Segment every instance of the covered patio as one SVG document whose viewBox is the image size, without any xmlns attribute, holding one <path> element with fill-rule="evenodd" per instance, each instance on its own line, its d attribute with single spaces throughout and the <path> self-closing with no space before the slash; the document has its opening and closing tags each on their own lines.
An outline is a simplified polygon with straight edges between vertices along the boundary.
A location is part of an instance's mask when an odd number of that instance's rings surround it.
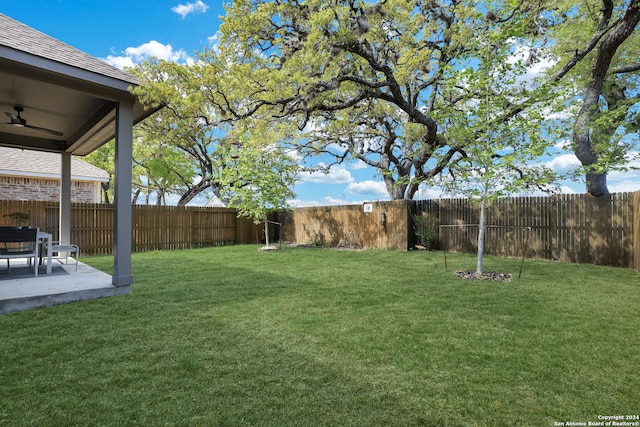
<svg viewBox="0 0 640 427">
<path fill-rule="evenodd" d="M 60 153 L 61 163 L 59 230 L 54 240 L 70 241 L 71 219 L 71 155 L 83 156 L 90 153 L 112 139 L 116 141 L 115 167 L 114 220 L 114 273 L 106 280 L 103 273 L 96 271 L 85 265 L 65 275 L 44 274 L 28 279 L 0 280 L 0 313 L 20 310 L 4 310 L 5 301 L 13 301 L 10 306 L 22 310 L 84 299 L 129 293 L 133 278 L 131 267 L 132 230 L 131 221 L 131 189 L 133 125 L 150 115 L 154 111 L 145 109 L 129 89 L 140 83 L 136 78 L 64 43 L 10 18 L 0 13 L 0 145 L 28 150 L 37 150 Z"/>
<path fill-rule="evenodd" d="M 5 314 L 58 304 L 119 295 L 129 293 L 130 287 L 120 286 L 114 286 L 110 275 L 95 269 L 81 262 L 78 265 L 77 271 L 74 263 L 66 264 L 54 263 L 52 274 L 46 274 L 46 267 L 41 265 L 38 277 L 34 276 L 32 267 L 28 266 L 27 259 L 11 260 L 11 274 L 6 267 L 0 269 L 0 313 Z"/>
</svg>

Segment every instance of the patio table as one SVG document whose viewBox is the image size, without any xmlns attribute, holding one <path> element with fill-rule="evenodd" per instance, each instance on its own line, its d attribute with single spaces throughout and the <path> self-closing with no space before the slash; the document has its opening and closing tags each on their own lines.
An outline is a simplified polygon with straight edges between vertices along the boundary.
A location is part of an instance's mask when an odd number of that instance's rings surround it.
<svg viewBox="0 0 640 427">
<path fill-rule="evenodd" d="M 52 234 L 41 231 L 39 231 L 37 236 L 40 244 L 42 245 L 46 244 L 47 261 L 46 268 L 46 274 L 50 274 L 52 271 L 52 253 L 51 249 L 52 241 Z"/>
</svg>

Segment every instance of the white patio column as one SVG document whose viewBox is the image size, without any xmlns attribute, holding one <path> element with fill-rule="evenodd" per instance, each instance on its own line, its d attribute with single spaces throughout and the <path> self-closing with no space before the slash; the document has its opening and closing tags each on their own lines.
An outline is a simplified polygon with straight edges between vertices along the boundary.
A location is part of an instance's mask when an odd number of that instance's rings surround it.
<svg viewBox="0 0 640 427">
<path fill-rule="evenodd" d="M 116 139 L 115 162 L 115 187 L 114 202 L 115 206 L 114 217 L 114 271 L 112 279 L 113 286 L 127 286 L 133 283 L 133 279 L 131 263 L 132 241 L 132 207 L 131 200 L 132 178 L 132 150 L 133 128 L 133 100 L 128 99 L 119 101 L 116 111 Z"/>
<path fill-rule="evenodd" d="M 59 212 L 59 233 L 58 240 L 71 243 L 71 154 L 64 151 L 61 155 L 61 166 L 60 189 Z"/>
</svg>

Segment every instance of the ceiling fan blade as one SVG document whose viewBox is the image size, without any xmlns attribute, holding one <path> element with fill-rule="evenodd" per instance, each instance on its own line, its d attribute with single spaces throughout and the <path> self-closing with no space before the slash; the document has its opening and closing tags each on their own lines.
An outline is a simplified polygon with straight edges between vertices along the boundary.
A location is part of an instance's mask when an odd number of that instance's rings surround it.
<svg viewBox="0 0 640 427">
<path fill-rule="evenodd" d="M 63 135 L 63 133 L 58 131 L 53 130 L 39 127 L 26 124 L 25 123 L 24 127 L 28 128 L 42 132 L 47 133 L 52 135 L 61 136 Z"/>
<path fill-rule="evenodd" d="M 20 113 L 24 111 L 24 108 L 20 106 L 15 106 L 14 108 L 17 113 L 17 116 L 9 112 L 5 112 L 5 114 L 10 120 L 8 124 L 20 127 L 23 127 L 46 133 L 57 136 L 63 136 L 64 133 L 50 129 L 40 127 L 27 124 L 27 120 L 21 117 Z"/>
<path fill-rule="evenodd" d="M 19 123 L 19 119 L 14 115 L 12 113 L 6 112 L 5 111 L 5 115 L 10 119 L 12 125 L 14 123 Z"/>
</svg>

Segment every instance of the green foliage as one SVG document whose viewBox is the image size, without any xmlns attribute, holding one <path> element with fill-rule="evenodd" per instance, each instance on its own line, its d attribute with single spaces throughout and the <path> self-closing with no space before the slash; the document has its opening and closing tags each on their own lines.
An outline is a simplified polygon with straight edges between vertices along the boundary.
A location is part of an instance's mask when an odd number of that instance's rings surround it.
<svg viewBox="0 0 640 427">
<path fill-rule="evenodd" d="M 572 147 L 582 166 L 577 173 L 605 175 L 610 171 L 627 169 L 630 162 L 637 159 L 639 137 L 638 126 L 640 67 L 640 31 L 638 27 L 640 12 L 635 1 L 626 0 L 611 2 L 590 1 L 576 2 L 564 0 L 552 3 L 542 16 L 545 27 L 543 38 L 547 40 L 551 50 L 558 60 L 556 65 L 549 73 L 556 78 L 561 75 L 566 94 L 557 99 L 565 106 L 565 137 L 572 139 Z M 588 183 L 587 190 L 595 195 L 608 189 L 592 186 Z"/>
<path fill-rule="evenodd" d="M 133 90 L 143 103 L 152 106 L 165 106 L 138 126 L 136 136 L 144 150 L 134 156 L 143 170 L 141 184 L 148 185 L 148 191 L 157 191 L 161 195 L 169 191 L 180 195 L 179 205 L 185 205 L 200 193 L 210 190 L 216 195 L 220 196 L 219 172 L 225 167 L 223 158 L 217 148 L 223 142 L 225 132 L 230 129 L 218 120 L 215 106 L 210 103 L 206 96 L 206 83 L 211 80 L 215 81 L 216 70 L 211 68 L 206 69 L 212 74 L 203 74 L 198 64 L 183 65 L 161 60 L 152 60 L 140 65 L 133 71 L 145 82 Z"/>
<path fill-rule="evenodd" d="M 451 96 L 453 90 L 464 90 L 463 99 L 477 90 L 476 86 L 470 86 L 465 74 L 483 54 L 483 47 L 475 42 L 478 38 L 492 37 L 485 23 L 486 2 L 399 1 L 367 2 L 309 0 L 302 3 L 262 1 L 238 1 L 229 6 L 221 29 L 221 45 L 207 55 L 219 82 L 208 94 L 227 117 L 243 118 L 247 116 L 276 117 L 304 132 L 295 136 L 292 142 L 304 155 L 331 154 L 339 162 L 356 158 L 377 169 L 382 176 L 392 199 L 412 198 L 421 183 L 430 181 L 449 166 L 452 159 L 464 152 L 459 140 L 450 140 L 441 133 L 452 102 L 469 114 L 476 114 L 472 103 L 454 101 Z M 502 29 L 500 41 L 528 37 L 527 29 L 536 15 L 531 10 L 509 3 L 492 13 Z M 493 58 L 507 68 L 507 55 Z M 227 68 L 217 66 L 223 60 Z"/>
<path fill-rule="evenodd" d="M 9 214 L 4 215 L 4 217 L 9 217 L 11 223 L 15 225 L 16 226 L 22 226 L 26 225 L 30 221 L 32 217 L 29 213 L 21 212 L 12 212 Z"/>
<path fill-rule="evenodd" d="M 442 111 L 443 132 L 449 141 L 455 141 L 463 150 L 463 155 L 456 157 L 449 167 L 449 178 L 441 180 L 443 187 L 455 195 L 461 195 L 481 203 L 478 244 L 477 271 L 482 272 L 486 207 L 499 198 L 528 190 L 551 190 L 555 177 L 551 169 L 531 164 L 556 142 L 547 137 L 545 116 L 541 113 L 547 104 L 541 101 L 549 94 L 548 88 L 520 79 L 526 72 L 526 57 L 514 59 L 512 33 L 508 28 L 488 20 L 485 31 L 472 41 L 479 52 L 484 51 L 475 67 L 464 70 L 462 87 L 455 85 L 448 88 L 450 98 L 457 100 Z M 523 100 L 527 100 L 528 108 L 524 113 L 513 108 Z"/>
<path fill-rule="evenodd" d="M 267 214 L 273 212 L 289 208 L 288 201 L 295 196 L 292 188 L 295 183 L 298 166 L 295 161 L 279 143 L 280 134 L 268 129 L 246 129 L 240 130 L 236 127 L 232 136 L 238 135 L 238 139 L 224 148 L 227 165 L 220 173 L 220 181 L 222 188 L 222 195 L 228 200 L 229 206 L 236 208 L 241 216 L 248 217 L 256 224 L 265 221 L 265 238 L 269 246 Z"/>
<path fill-rule="evenodd" d="M 106 203 L 110 203 L 113 198 L 114 189 L 112 185 L 115 177 L 115 140 L 111 140 L 97 149 L 93 151 L 83 158 L 83 160 L 105 171 L 109 174 L 109 182 L 101 184 L 102 195 L 101 199 Z M 135 183 L 137 173 L 134 172 L 133 177 Z M 135 139 L 133 143 L 135 144 Z"/>
<path fill-rule="evenodd" d="M 228 198 L 230 206 L 237 208 L 240 214 L 253 220 L 256 224 L 264 220 L 266 213 L 288 208 L 287 201 L 294 197 L 292 187 L 295 182 L 296 164 L 279 146 L 273 145 L 265 146 L 248 136 L 241 139 L 239 143 L 237 158 L 229 161 L 229 166 L 222 171 L 221 178 L 224 188 L 223 194 Z"/>
<path fill-rule="evenodd" d="M 166 195 L 171 193 L 180 195 L 179 206 L 184 205 L 199 193 L 192 190 L 202 179 L 202 175 L 198 175 L 198 170 L 204 169 L 203 164 L 209 161 L 209 157 L 196 157 L 186 146 L 188 140 L 173 140 L 174 135 L 166 132 L 167 127 L 163 113 L 158 113 L 152 117 L 138 125 L 134 131 L 134 172 L 138 172 L 133 186 L 146 196 L 147 204 L 151 194 L 155 193 L 157 200 L 157 204 L 163 204 Z"/>
<path fill-rule="evenodd" d="M 165 195 L 170 194 L 177 194 L 184 197 L 179 201 L 179 205 L 186 204 L 190 199 L 183 196 L 189 195 L 196 177 L 197 163 L 178 146 L 172 144 L 164 138 L 159 136 L 163 133 L 159 128 L 151 129 L 154 122 L 154 117 L 134 127 L 132 183 L 134 203 L 138 202 L 142 196 L 144 204 L 149 204 L 151 195 L 156 195 L 156 205 L 165 204 Z M 115 140 L 111 141 L 86 156 L 84 160 L 108 172 L 110 177 L 110 182 L 103 186 L 103 200 L 108 203 L 112 199 L 113 191 L 111 183 L 115 176 Z"/>
<path fill-rule="evenodd" d="M 418 240 L 418 244 L 422 245 L 428 250 L 434 249 L 436 245 L 438 238 L 438 225 L 427 217 L 422 215 L 417 215 L 413 217 L 414 223 L 414 231 Z"/>
<path fill-rule="evenodd" d="M 633 2 L 606 3 L 604 9 L 598 1 L 531 2 L 417 1 L 392 0 L 369 2 L 311 0 L 295 2 L 237 0 L 226 6 L 219 44 L 200 53 L 194 63 L 182 65 L 153 60 L 136 70 L 146 83 L 135 90 L 143 102 L 153 105 L 165 105 L 153 138 L 184 150 L 201 180 L 197 185 L 187 186 L 186 197 L 209 188 L 220 193 L 217 173 L 226 166 L 215 150 L 234 123 L 250 120 L 288 135 L 280 142 L 298 151 L 302 158 L 330 154 L 336 163 L 357 159 L 378 170 L 392 199 L 412 198 L 421 183 L 432 183 L 436 177 L 459 169 L 470 157 L 488 179 L 498 163 L 514 171 L 526 153 L 532 160 L 545 153 L 539 135 L 558 138 L 588 130 L 593 143 L 589 147 L 589 171 L 605 171 L 628 163 L 637 141 L 628 137 L 638 130 L 637 72 L 619 72 L 622 66 L 637 63 L 639 44 L 637 30 L 615 52 L 605 84 L 590 109 L 575 108 L 589 85 L 598 49 L 597 35 L 610 36 L 602 28 L 613 31 Z M 491 178 L 506 177 L 490 186 L 511 192 L 507 185 L 515 181 L 514 189 L 532 183 L 532 178 L 551 179 L 546 171 L 539 170 L 530 175 L 495 173 Z M 544 81 L 527 82 L 531 68 L 548 60 L 549 45 L 559 61 Z M 581 115 L 581 130 L 558 118 L 552 123 L 558 130 L 543 129 L 542 121 L 558 110 L 572 120 Z M 476 144 L 501 144 L 490 151 L 469 149 Z M 612 12 L 607 21 L 603 10 Z"/>
</svg>

